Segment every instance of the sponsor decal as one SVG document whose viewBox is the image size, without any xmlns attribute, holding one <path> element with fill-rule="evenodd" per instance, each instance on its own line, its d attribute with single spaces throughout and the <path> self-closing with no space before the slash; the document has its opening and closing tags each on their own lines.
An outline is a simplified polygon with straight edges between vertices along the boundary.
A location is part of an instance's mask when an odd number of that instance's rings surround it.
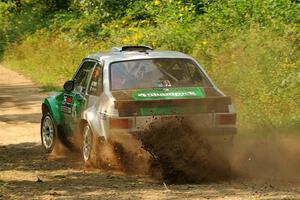
<svg viewBox="0 0 300 200">
<path fill-rule="evenodd" d="M 135 91 L 132 95 L 133 99 L 136 100 L 146 100 L 165 99 L 171 99 L 190 98 L 201 98 L 205 97 L 205 94 L 202 88 L 198 87 L 187 87 L 185 88 L 161 88 L 149 90 L 145 89 Z"/>
<path fill-rule="evenodd" d="M 65 94 L 64 94 L 62 102 L 61 111 L 67 113 L 71 114 L 72 110 L 72 106 L 73 96 Z"/>
<path fill-rule="evenodd" d="M 69 105 L 70 104 L 72 103 L 72 99 L 73 99 L 70 95 L 69 97 L 67 97 L 66 101 Z"/>
</svg>

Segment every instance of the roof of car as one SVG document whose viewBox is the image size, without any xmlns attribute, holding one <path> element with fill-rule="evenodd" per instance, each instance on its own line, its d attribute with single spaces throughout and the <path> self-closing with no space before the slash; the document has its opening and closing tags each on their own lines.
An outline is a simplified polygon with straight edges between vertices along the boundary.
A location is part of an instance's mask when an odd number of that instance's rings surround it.
<svg viewBox="0 0 300 200">
<path fill-rule="evenodd" d="M 94 59 L 100 61 L 113 62 L 117 61 L 130 60 L 140 59 L 159 58 L 191 58 L 191 56 L 185 54 L 180 52 L 174 51 L 167 51 L 151 50 L 139 51 L 135 49 L 133 50 L 128 50 L 122 51 L 121 49 L 125 47 L 113 47 L 111 52 L 103 53 L 95 53 L 88 56 L 84 59 Z"/>
</svg>

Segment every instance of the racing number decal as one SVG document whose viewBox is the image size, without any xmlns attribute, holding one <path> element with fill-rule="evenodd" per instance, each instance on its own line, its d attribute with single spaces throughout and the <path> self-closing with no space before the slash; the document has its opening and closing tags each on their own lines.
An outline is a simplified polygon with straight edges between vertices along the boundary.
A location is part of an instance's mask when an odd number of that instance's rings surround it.
<svg viewBox="0 0 300 200">
<path fill-rule="evenodd" d="M 73 96 L 66 94 L 64 94 L 61 108 L 61 111 L 65 113 L 71 114 L 72 110 L 72 106 Z"/>
</svg>

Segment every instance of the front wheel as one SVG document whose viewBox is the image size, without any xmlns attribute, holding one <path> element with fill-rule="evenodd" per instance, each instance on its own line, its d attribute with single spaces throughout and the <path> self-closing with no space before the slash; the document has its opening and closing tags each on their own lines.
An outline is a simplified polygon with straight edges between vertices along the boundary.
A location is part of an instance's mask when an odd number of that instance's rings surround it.
<svg viewBox="0 0 300 200">
<path fill-rule="evenodd" d="M 44 148 L 47 153 L 51 153 L 53 150 L 55 143 L 57 135 L 57 129 L 51 116 L 50 113 L 45 113 L 47 114 L 43 115 L 41 125 L 41 141 Z"/>
</svg>

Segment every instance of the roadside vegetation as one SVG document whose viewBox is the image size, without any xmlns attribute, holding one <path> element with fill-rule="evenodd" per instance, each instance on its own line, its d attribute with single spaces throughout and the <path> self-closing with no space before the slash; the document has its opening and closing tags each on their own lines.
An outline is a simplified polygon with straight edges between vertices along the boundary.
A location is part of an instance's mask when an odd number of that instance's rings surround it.
<svg viewBox="0 0 300 200">
<path fill-rule="evenodd" d="M 300 128 L 300 17 L 299 13 L 300 3 L 296 0 L 188 0 L 92 0 L 88 1 L 74 0 L 51 0 L 47 1 L 29 0 L 5 0 L 0 2 L 0 58 L 5 65 L 18 70 L 29 76 L 38 83 L 48 89 L 60 87 L 65 80 L 69 79 L 84 56 L 92 52 L 109 51 L 112 46 L 133 45 L 148 45 L 158 49 L 165 49 L 182 51 L 195 57 L 204 67 L 213 80 L 229 95 L 233 97 L 238 114 L 238 121 L 241 126 L 277 128 Z"/>
</svg>

